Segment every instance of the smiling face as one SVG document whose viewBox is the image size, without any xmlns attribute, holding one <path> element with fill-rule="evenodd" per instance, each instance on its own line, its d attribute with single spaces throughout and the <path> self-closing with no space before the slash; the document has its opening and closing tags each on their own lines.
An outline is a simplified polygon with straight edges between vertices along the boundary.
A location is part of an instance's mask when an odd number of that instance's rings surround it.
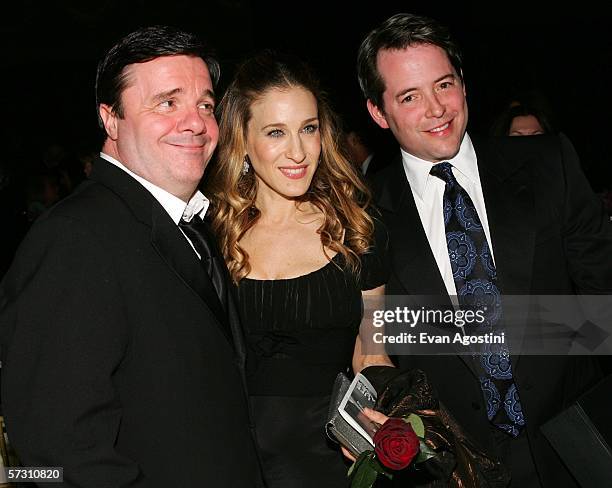
<svg viewBox="0 0 612 488">
<path fill-rule="evenodd" d="M 101 105 L 100 112 L 108 136 L 102 151 L 118 160 L 133 172 L 185 201 L 189 200 L 199 182 L 216 146 L 218 138 L 218 129 L 214 114 L 214 98 L 212 82 L 206 65 L 201 58 L 179 55 L 160 57 L 144 63 L 133 64 L 127 67 L 128 84 L 121 96 L 124 118 L 120 118 L 106 105 Z"/>
<path fill-rule="evenodd" d="M 429 44 L 419 44 L 400 50 L 384 50 L 379 53 L 377 59 L 377 67 L 386 87 L 383 96 L 384 108 L 375 106 L 368 100 L 368 110 L 377 124 L 384 128 L 389 128 L 405 151 L 421 159 L 434 163 L 448 160 L 457 154 L 467 126 L 467 108 L 464 86 L 458 74 L 452 66 L 445 52 L 437 46 Z"/>
<path fill-rule="evenodd" d="M 251 105 L 251 117 L 247 129 L 247 154 L 251 162 L 258 184 L 257 200 L 271 196 L 279 196 L 290 199 L 304 195 L 309 188 L 317 166 L 321 149 L 317 102 L 312 93 L 300 87 L 291 87 L 286 89 L 271 89 Z"/>
</svg>

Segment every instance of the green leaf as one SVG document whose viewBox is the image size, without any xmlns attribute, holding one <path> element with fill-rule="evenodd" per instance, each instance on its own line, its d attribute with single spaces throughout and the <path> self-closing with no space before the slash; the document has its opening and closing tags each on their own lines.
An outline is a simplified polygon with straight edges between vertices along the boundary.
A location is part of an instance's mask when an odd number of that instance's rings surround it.
<svg viewBox="0 0 612 488">
<path fill-rule="evenodd" d="M 382 474 L 388 478 L 391 479 L 393 478 L 393 474 L 389 472 L 387 468 L 383 465 L 377 457 L 372 458 L 372 468 L 376 470 L 377 473 Z"/>
<path fill-rule="evenodd" d="M 358 469 L 365 459 L 372 455 L 373 455 L 373 451 L 369 450 L 366 450 L 361 453 L 356 460 L 351 466 L 348 471 L 347 476 L 350 478 Z"/>
<path fill-rule="evenodd" d="M 407 422 L 410 423 L 416 435 L 420 438 L 424 438 L 425 434 L 425 428 L 424 424 L 422 420 L 417 414 L 411 414 L 407 417 L 403 419 Z"/>
<path fill-rule="evenodd" d="M 351 481 L 351 488 L 372 488 L 377 478 L 378 472 L 374 466 L 377 461 L 372 457 L 366 456 L 355 470 L 354 475 Z"/>
<path fill-rule="evenodd" d="M 436 456 L 437 453 L 426 445 L 423 441 L 420 441 L 420 450 L 419 454 L 415 457 L 414 462 L 417 463 L 421 463 L 426 461 L 431 458 Z"/>
</svg>

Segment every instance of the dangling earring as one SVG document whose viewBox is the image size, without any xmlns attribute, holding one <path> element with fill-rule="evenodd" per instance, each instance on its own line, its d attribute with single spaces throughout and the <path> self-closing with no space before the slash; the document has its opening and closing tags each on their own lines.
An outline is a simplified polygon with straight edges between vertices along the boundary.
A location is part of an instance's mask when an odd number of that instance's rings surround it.
<svg viewBox="0 0 612 488">
<path fill-rule="evenodd" d="M 245 155 L 244 159 L 243 160 L 243 165 L 242 174 L 245 175 L 249 172 L 250 168 L 250 163 L 248 155 Z"/>
</svg>

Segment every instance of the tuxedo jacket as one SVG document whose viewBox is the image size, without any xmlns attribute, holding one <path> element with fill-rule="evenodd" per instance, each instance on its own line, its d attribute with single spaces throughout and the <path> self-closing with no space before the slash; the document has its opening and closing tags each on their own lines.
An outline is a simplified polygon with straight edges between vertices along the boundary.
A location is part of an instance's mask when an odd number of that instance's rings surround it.
<svg viewBox="0 0 612 488">
<path fill-rule="evenodd" d="M 258 487 L 259 468 L 252 436 L 244 386 L 244 347 L 232 306 L 228 314 L 221 305 L 206 271 L 178 227 L 154 197 L 126 172 L 99 158 L 89 181 L 39 219 L 25 239 L 1 286 L 0 313 L 2 356 L 2 406 L 9 437 L 24 466 L 63 466 L 65 486 L 193 487 L 197 486 Z"/>
<path fill-rule="evenodd" d="M 504 295 L 612 294 L 612 226 L 606 221 L 601 204 L 594 195 L 581 171 L 578 158 L 566 137 L 539 136 L 483 140 L 473 139 L 489 224 L 499 288 Z M 513 370 L 527 424 L 526 429 L 538 473 L 545 486 L 572 486 L 571 478 L 539 430 L 542 424 L 558 413 L 598 378 L 598 365 L 585 357 L 533 356 L 512 357 Z M 399 155 L 392 164 L 377 175 L 374 185 L 377 204 L 390 234 L 391 275 L 385 291 L 390 295 L 424 295 L 443 298 L 451 307 L 446 289 L 423 228 Z M 436 356 L 401 356 L 397 358 L 401 368 L 419 368 L 425 371 L 441 400 L 473 439 L 490 452 L 497 452 L 476 371 L 468 356 L 440 355 Z"/>
</svg>

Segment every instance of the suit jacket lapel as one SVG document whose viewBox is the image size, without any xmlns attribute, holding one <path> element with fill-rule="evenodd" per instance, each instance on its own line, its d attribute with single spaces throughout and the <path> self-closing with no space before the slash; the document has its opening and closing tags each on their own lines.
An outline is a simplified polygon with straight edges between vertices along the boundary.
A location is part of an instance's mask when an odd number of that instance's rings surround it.
<svg viewBox="0 0 612 488">
<path fill-rule="evenodd" d="M 503 296 L 529 294 L 531 285 L 535 239 L 535 218 L 534 197 L 529 168 L 538 163 L 530 158 L 505 158 L 492 146 L 475 139 L 474 146 L 477 154 L 479 170 L 489 225 L 493 251 L 498 277 L 498 284 Z M 526 307 L 523 315 L 515 304 L 512 308 L 512 324 L 507 325 L 513 328 L 510 337 L 514 339 L 515 346 L 520 346 L 524 336 L 527 312 Z M 512 360 L 515 367 L 520 356 Z"/>
<path fill-rule="evenodd" d="M 222 307 L 209 277 L 202 267 L 191 247 L 167 213 L 159 203 L 146 189 L 130 176 L 101 157 L 95 161 L 91 179 L 108 187 L 119 196 L 132 211 L 137 219 L 151 229 L 151 244 L 166 263 L 190 289 L 197 293 L 216 319 L 215 323 L 229 342 L 233 342 L 228 326 L 228 318 Z"/>
<path fill-rule="evenodd" d="M 221 330 L 226 337 L 231 343 L 231 339 L 228 329 L 227 318 L 210 278 L 203 268 L 193 250 L 178 228 L 170 218 L 162 207 L 153 205 L 152 213 L 151 243 L 166 263 L 181 279 L 185 284 L 200 296 L 216 318 Z"/>
<path fill-rule="evenodd" d="M 234 345 L 239 364 L 243 373 L 243 379 L 246 388 L 246 377 L 244 377 L 245 370 L 244 369 L 246 358 L 246 347 L 244 337 L 236 304 L 237 299 L 235 295 L 236 291 L 236 287 L 232 285 L 232 280 L 229 272 L 225 264 L 221 250 L 219 248 L 208 219 L 206 219 L 211 237 L 212 253 L 217 262 L 219 271 L 223 276 L 225 284 L 226 310 L 226 314 Z"/>
<path fill-rule="evenodd" d="M 522 161 L 506 160 L 492 148 L 477 142 L 473 145 L 477 153 L 479 170 L 489 225 L 495 262 L 502 294 L 515 295 L 528 293 L 530 289 L 535 234 L 534 227 L 534 198 L 528 166 L 536 163 L 526 158 Z"/>
<path fill-rule="evenodd" d="M 241 370 L 243 374 L 243 381 L 246 387 L 245 367 L 246 357 L 246 346 L 243 331 L 240 322 L 238 310 L 236 305 L 237 299 L 235 296 L 236 290 L 236 286 L 230 286 L 228 293 L 228 316 L 238 361 Z"/>
<path fill-rule="evenodd" d="M 402 284 L 409 293 L 414 295 L 445 296 L 447 292 L 432 251 L 428 241 L 408 182 L 403 167 L 400 156 L 392 163 L 392 167 L 378 200 L 379 207 L 389 212 L 389 218 L 385 221 L 393 245 L 391 250 L 394 264 L 397 268 L 395 272 Z"/>
</svg>

